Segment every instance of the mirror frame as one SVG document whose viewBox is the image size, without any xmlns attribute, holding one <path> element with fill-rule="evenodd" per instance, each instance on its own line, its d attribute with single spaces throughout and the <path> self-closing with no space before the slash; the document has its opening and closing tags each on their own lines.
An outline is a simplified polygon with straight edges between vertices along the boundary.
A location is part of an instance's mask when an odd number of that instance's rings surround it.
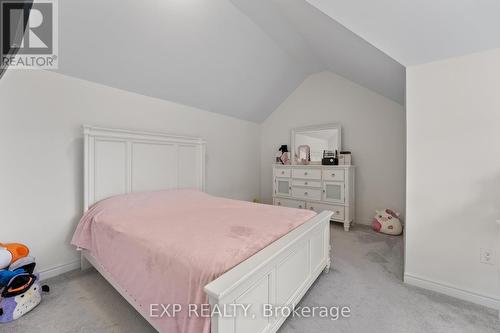
<svg viewBox="0 0 500 333">
<path fill-rule="evenodd" d="M 327 123 L 329 124 L 314 125 L 295 128 L 291 130 L 291 156 L 292 164 L 294 164 L 296 151 L 298 147 L 295 146 L 295 138 L 296 134 L 303 132 L 336 129 L 338 134 L 337 135 L 338 149 L 339 153 L 342 149 L 342 128 L 340 123 Z"/>
</svg>

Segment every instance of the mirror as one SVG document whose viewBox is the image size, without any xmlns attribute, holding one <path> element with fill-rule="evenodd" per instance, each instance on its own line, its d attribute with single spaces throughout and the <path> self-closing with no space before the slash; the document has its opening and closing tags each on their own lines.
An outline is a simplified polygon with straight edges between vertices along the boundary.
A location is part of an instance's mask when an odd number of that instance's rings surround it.
<svg viewBox="0 0 500 333">
<path fill-rule="evenodd" d="M 341 151 L 341 126 L 337 123 L 328 124 L 315 126 L 310 126 L 298 128 L 292 130 L 291 141 L 293 163 L 303 164 L 300 159 L 304 157 L 305 147 L 309 147 L 310 164 L 320 164 L 323 157 L 323 151 L 326 150 L 334 151 L 336 150 Z"/>
</svg>

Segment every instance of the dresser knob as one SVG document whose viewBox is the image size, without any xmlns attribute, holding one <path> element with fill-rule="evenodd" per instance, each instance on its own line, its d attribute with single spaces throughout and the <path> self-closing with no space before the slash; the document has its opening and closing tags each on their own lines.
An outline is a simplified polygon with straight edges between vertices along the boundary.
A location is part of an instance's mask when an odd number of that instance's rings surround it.
<svg viewBox="0 0 500 333">
<path fill-rule="evenodd" d="M 314 207 L 310 207 L 310 210 L 314 210 Z"/>
<path fill-rule="evenodd" d="M 308 175 L 308 173 L 306 172 L 304 172 L 304 175 Z"/>
<path fill-rule="evenodd" d="M 278 202 L 277 205 L 280 206 L 281 204 L 281 202 Z"/>
<path fill-rule="evenodd" d="M 286 173 L 283 171 L 281 171 L 281 174 L 284 175 Z"/>
<path fill-rule="evenodd" d="M 304 185 L 308 185 L 308 184 L 307 180 L 304 184 Z"/>
<path fill-rule="evenodd" d="M 304 192 L 304 196 L 305 194 L 307 197 L 308 193 L 309 192 Z"/>
<path fill-rule="evenodd" d="M 335 177 L 335 173 L 332 173 L 331 176 L 334 177 Z"/>
<path fill-rule="evenodd" d="M 302 208 L 302 205 L 299 205 L 299 208 Z"/>
<path fill-rule="evenodd" d="M 340 210 L 339 212 L 337 209 L 336 214 L 340 214 Z"/>
</svg>

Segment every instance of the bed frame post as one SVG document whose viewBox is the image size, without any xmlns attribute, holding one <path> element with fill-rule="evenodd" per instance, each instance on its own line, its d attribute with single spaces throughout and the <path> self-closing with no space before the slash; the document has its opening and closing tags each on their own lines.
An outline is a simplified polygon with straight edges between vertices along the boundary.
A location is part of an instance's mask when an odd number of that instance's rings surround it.
<svg viewBox="0 0 500 333">
<path fill-rule="evenodd" d="M 331 266 L 331 249 L 332 251 L 331 245 L 328 245 L 328 257 L 326 265 L 323 272 L 326 274 L 328 274 L 330 270 Z"/>
<path fill-rule="evenodd" d="M 84 271 L 89 269 L 94 266 L 92 266 L 92 265 L 86 258 L 81 251 L 80 256 L 81 271 Z"/>
</svg>

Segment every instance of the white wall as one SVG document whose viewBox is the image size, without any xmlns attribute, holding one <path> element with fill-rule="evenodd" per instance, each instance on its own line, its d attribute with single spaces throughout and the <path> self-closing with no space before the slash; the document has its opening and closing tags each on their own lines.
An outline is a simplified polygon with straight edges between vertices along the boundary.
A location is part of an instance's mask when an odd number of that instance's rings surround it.
<svg viewBox="0 0 500 333">
<path fill-rule="evenodd" d="M 375 209 L 389 207 L 402 212 L 404 208 L 405 182 L 405 115 L 403 106 L 330 72 L 321 72 L 306 79 L 262 125 L 261 176 L 261 195 L 265 202 L 272 202 L 272 161 L 281 143 L 290 145 L 290 132 L 292 128 L 338 121 L 342 124 L 342 149 L 352 151 L 354 163 L 357 167 L 356 172 L 356 223 L 370 224 Z"/>
<path fill-rule="evenodd" d="M 200 136 L 207 140 L 207 192 L 233 198 L 250 200 L 259 195 L 260 152 L 259 125 L 181 105 L 143 96 L 45 71 L 21 71 L 9 70 L 0 81 L 0 213 L 0 242 L 22 242 L 30 246 L 32 252 L 37 258 L 39 270 L 53 269 L 62 265 L 61 269 L 75 267 L 75 262 L 78 258 L 76 251 L 69 243 L 73 231 L 82 213 L 83 197 L 83 155 L 82 124 L 160 131 L 183 135 Z"/>
<path fill-rule="evenodd" d="M 481 246 L 498 251 L 497 235 L 498 229 L 494 221 L 500 217 L 500 48 L 493 51 L 412 67 L 407 70 L 407 222 L 406 245 L 406 278 L 408 282 L 435 289 L 490 306 L 499 305 L 492 298 L 499 298 L 497 267 L 479 263 Z"/>
</svg>

